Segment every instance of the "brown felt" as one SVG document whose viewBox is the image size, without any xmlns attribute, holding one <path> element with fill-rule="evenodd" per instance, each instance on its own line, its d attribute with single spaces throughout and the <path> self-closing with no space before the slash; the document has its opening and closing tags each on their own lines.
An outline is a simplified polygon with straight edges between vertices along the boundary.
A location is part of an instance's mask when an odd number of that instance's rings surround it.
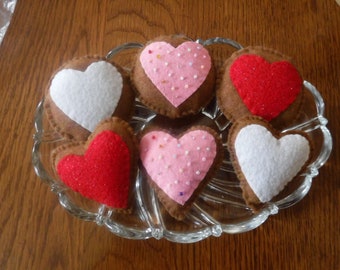
<svg viewBox="0 0 340 270">
<path fill-rule="evenodd" d="M 51 98 L 49 91 L 52 80 L 57 73 L 63 69 L 73 69 L 81 71 L 85 71 L 90 64 L 99 61 L 107 61 L 103 58 L 98 56 L 84 56 L 86 57 L 75 58 L 61 66 L 52 76 L 45 90 L 44 109 L 50 124 L 56 131 L 66 138 L 79 141 L 86 140 L 90 133 L 91 132 L 81 126 L 71 119 L 58 108 Z M 112 116 L 116 116 L 128 121 L 132 116 L 134 100 L 135 96 L 133 90 L 131 89 L 128 75 L 123 70 L 123 69 L 113 64 L 121 74 L 123 78 L 123 84 L 122 95 Z"/>
<path fill-rule="evenodd" d="M 276 129 L 266 121 L 259 117 L 255 116 L 246 116 L 235 121 L 231 127 L 228 135 L 227 142 L 228 149 L 230 153 L 230 158 L 236 174 L 240 182 L 240 186 L 242 190 L 242 194 L 246 204 L 256 212 L 260 210 L 265 204 L 261 202 L 252 189 L 249 185 L 246 178 L 243 173 L 238 161 L 234 146 L 236 138 L 238 134 L 241 129 L 248 125 L 255 124 L 263 126 L 277 139 L 289 134 L 298 134 L 305 137 L 308 141 L 310 146 L 310 154 L 308 159 L 304 165 L 294 178 L 287 184 L 284 190 L 279 193 L 291 192 L 297 188 L 294 184 L 294 180 L 296 180 L 300 173 L 304 171 L 311 160 L 313 156 L 313 146 L 310 138 L 305 132 L 297 130 L 282 133 Z"/>
<path fill-rule="evenodd" d="M 252 115 L 251 113 L 243 102 L 233 84 L 229 75 L 231 65 L 238 57 L 244 54 L 255 54 L 262 57 L 271 63 L 284 60 L 291 62 L 290 58 L 274 50 L 258 46 L 248 47 L 235 52 L 224 63 L 222 68 L 219 72 L 218 79 L 218 84 L 216 94 L 218 104 L 221 110 L 228 119 L 233 122 L 241 117 Z M 271 124 L 276 128 L 281 129 L 285 127 L 295 120 L 299 115 L 306 90 L 303 88 L 293 103 L 284 111 L 271 121 Z"/>
<path fill-rule="evenodd" d="M 111 117 L 113 118 L 106 119 L 99 123 L 94 132 L 90 135 L 86 141 L 72 141 L 61 145 L 52 151 L 51 157 L 51 161 L 55 169 L 56 169 L 58 162 L 64 157 L 71 154 L 80 155 L 84 155 L 91 142 L 97 135 L 106 130 L 110 130 L 114 132 L 119 135 L 126 144 L 130 152 L 131 157 L 130 172 L 130 184 L 129 201 L 129 205 L 128 209 L 114 209 L 115 211 L 125 213 L 130 213 L 132 210 L 133 201 L 135 200 L 135 196 L 134 187 L 136 180 L 138 161 L 139 156 L 138 143 L 133 131 L 130 125 L 125 121 L 117 117 Z"/>
<path fill-rule="evenodd" d="M 135 64 L 131 74 L 131 80 L 136 92 L 136 94 L 142 103 L 157 113 L 172 118 L 178 118 L 196 113 L 210 102 L 214 96 L 215 92 L 215 70 L 213 63 L 206 79 L 196 92 L 191 95 L 187 100 L 177 107 L 174 107 L 163 95 L 156 87 L 147 76 L 140 62 L 139 58 L 143 48 L 142 48 L 136 57 Z M 188 40 L 188 38 L 177 36 L 163 36 L 150 41 L 149 43 L 161 41 L 167 42 L 175 47 Z"/>
<path fill-rule="evenodd" d="M 219 167 L 222 161 L 223 157 L 223 149 L 222 142 L 217 132 L 211 128 L 204 126 L 194 126 L 179 134 L 170 134 L 178 138 L 182 137 L 185 134 L 191 131 L 196 130 L 204 130 L 212 134 L 215 139 L 216 145 L 216 155 L 212 164 L 204 179 L 200 183 L 192 195 L 189 199 L 184 205 L 179 204 L 170 198 L 152 179 L 147 173 L 144 167 L 141 166 L 144 174 L 147 178 L 150 185 L 155 191 L 160 201 L 163 205 L 166 211 L 173 217 L 178 220 L 183 220 L 190 209 L 191 209 L 192 205 L 202 190 L 211 179 L 216 171 Z M 165 130 L 154 126 L 146 129 L 141 136 L 145 134 L 154 130 L 162 130 L 169 133 L 169 130 Z"/>
</svg>

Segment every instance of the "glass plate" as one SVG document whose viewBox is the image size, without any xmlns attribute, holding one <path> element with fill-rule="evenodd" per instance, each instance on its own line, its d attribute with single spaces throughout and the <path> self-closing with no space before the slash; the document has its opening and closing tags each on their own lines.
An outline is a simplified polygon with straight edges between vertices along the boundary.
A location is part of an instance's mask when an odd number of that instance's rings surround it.
<svg viewBox="0 0 340 270">
<path fill-rule="evenodd" d="M 266 221 L 270 215 L 277 214 L 279 210 L 293 205 L 302 199 L 308 192 L 311 186 L 313 178 L 318 175 L 318 169 L 327 161 L 332 149 L 332 137 L 326 126 L 327 120 L 324 116 L 324 102 L 319 92 L 311 83 L 304 81 L 304 86 L 311 98 L 311 102 L 303 107 L 303 112 L 299 118 L 284 128 L 283 132 L 289 130 L 303 130 L 308 133 L 314 145 L 315 153 L 312 161 L 304 172 L 293 181 L 276 197 L 257 213 L 253 212 L 244 202 L 239 184 L 229 159 L 227 148 L 225 143 L 230 123 L 223 115 L 214 100 L 198 114 L 197 121 L 208 120 L 218 128 L 223 141 L 225 154 L 223 162 L 214 177 L 199 195 L 183 221 L 177 221 L 168 214 L 158 200 L 154 190 L 150 188 L 146 179 L 141 170 L 138 169 L 135 187 L 133 187 L 134 197 L 131 214 L 118 213 L 103 205 L 87 199 L 72 191 L 59 180 L 50 161 L 50 154 L 53 149 L 67 141 L 52 129 L 47 120 L 43 110 L 43 100 L 38 104 L 35 115 L 35 133 L 33 137 L 34 143 L 32 153 L 33 166 L 38 177 L 50 186 L 52 192 L 56 194 L 62 207 L 75 216 L 83 220 L 92 221 L 119 236 L 132 239 L 164 238 L 174 242 L 185 243 L 197 242 L 210 236 L 219 236 L 223 233 L 242 233 L 256 228 Z M 115 61 L 128 70 L 131 68 L 131 60 L 136 53 L 132 51 L 144 46 L 139 43 L 128 43 L 117 47 L 110 51 L 107 56 L 108 60 L 115 57 Z M 144 106 L 136 99 L 134 115 L 130 123 L 137 134 L 149 124 L 157 120 L 157 115 Z M 201 40 L 195 41 L 207 46 L 214 45 L 223 46 L 228 45 L 235 49 L 242 49 L 241 45 L 232 40 L 223 38 L 213 38 L 205 41 Z M 215 59 L 217 67 L 222 63 L 224 59 Z"/>
</svg>

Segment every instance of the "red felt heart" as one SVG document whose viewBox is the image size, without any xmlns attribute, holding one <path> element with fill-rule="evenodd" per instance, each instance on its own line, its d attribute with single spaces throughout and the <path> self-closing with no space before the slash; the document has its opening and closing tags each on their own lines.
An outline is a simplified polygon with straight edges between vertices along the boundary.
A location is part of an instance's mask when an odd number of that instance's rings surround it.
<svg viewBox="0 0 340 270">
<path fill-rule="evenodd" d="M 259 116 L 269 121 L 276 117 L 288 107 L 294 101 L 301 90 L 302 84 L 302 79 L 295 67 L 287 61 L 281 61 L 270 63 L 263 58 L 257 55 L 249 55 L 245 54 L 238 57 L 230 67 L 230 77 L 234 86 L 235 87 L 244 103 L 252 114 Z"/>
<path fill-rule="evenodd" d="M 114 208 L 127 208 L 128 204 L 128 198 L 130 186 L 130 160 L 131 158 L 129 148 L 119 135 L 110 130 L 105 130 L 95 136 L 89 145 L 84 155 L 69 154 L 60 159 L 57 165 L 57 172 L 61 180 L 70 188 L 88 198 Z"/>
</svg>

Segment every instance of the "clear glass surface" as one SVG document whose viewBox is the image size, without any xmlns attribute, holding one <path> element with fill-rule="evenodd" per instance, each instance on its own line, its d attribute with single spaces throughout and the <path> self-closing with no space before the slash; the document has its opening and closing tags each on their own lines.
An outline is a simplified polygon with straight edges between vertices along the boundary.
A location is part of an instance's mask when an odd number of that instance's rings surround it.
<svg viewBox="0 0 340 270">
<path fill-rule="evenodd" d="M 266 221 L 270 215 L 277 214 L 280 209 L 289 207 L 300 201 L 308 192 L 312 184 L 313 178 L 318 175 L 318 170 L 327 161 L 332 149 L 332 137 L 326 126 L 327 120 L 324 116 L 324 103 L 319 91 L 310 83 L 304 80 L 304 86 L 311 98 L 311 102 L 303 107 L 303 113 L 296 120 L 285 127 L 283 131 L 292 130 L 304 130 L 309 134 L 315 149 L 313 159 L 305 171 L 284 190 L 256 214 L 245 204 L 239 184 L 230 162 L 225 140 L 231 123 L 225 118 L 214 100 L 198 114 L 197 121 L 203 120 L 212 122 L 219 130 L 224 144 L 224 160 L 214 177 L 201 192 L 183 221 L 177 221 L 168 214 L 149 185 L 146 178 L 139 169 L 133 191 L 135 195 L 132 204 L 132 214 L 118 213 L 103 205 L 85 198 L 70 189 L 59 180 L 50 161 L 51 151 L 59 145 L 68 141 L 52 129 L 47 120 L 43 110 L 43 100 L 38 104 L 35 116 L 35 133 L 33 137 L 34 143 L 32 152 L 33 166 L 36 173 L 42 181 L 49 185 L 52 192 L 56 194 L 62 207 L 75 216 L 83 220 L 92 221 L 119 236 L 132 239 L 145 239 L 153 237 L 157 239 L 164 238 L 174 242 L 185 243 L 197 242 L 210 236 L 219 236 L 224 233 L 242 233 L 256 228 Z M 144 106 L 136 99 L 134 115 L 130 123 L 137 134 L 148 125 L 157 119 L 157 115 Z M 115 48 L 108 53 L 107 58 L 115 57 L 128 71 L 131 67 L 131 60 L 134 55 L 133 49 L 139 48 L 144 45 L 137 43 L 127 43 Z M 216 44 L 230 46 L 236 49 L 243 48 L 237 42 L 222 38 L 213 38 L 205 41 L 197 40 L 201 44 L 208 46 Z"/>
<path fill-rule="evenodd" d="M 12 15 L 14 12 L 17 0 L 0 0 L 0 44 L 1 44 L 11 20 Z"/>
</svg>

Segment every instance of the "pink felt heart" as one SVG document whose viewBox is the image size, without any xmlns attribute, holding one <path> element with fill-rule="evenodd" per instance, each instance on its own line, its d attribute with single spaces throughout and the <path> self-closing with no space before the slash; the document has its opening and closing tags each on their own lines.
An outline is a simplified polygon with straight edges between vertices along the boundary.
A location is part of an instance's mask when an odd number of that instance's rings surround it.
<svg viewBox="0 0 340 270">
<path fill-rule="evenodd" d="M 98 134 L 91 142 L 84 155 L 69 154 L 60 159 L 57 165 L 57 172 L 61 180 L 72 189 L 86 197 L 114 208 L 127 208 L 130 185 L 130 153 L 128 147 L 119 135 L 112 131 L 107 130 Z"/>
<path fill-rule="evenodd" d="M 207 50 L 201 45 L 195 42 L 187 41 L 175 48 L 167 42 L 154 42 L 144 48 L 140 56 L 140 62 L 147 76 L 157 88 L 173 106 L 177 107 L 190 97 L 202 84 L 205 80 L 211 68 L 211 59 Z"/>
<path fill-rule="evenodd" d="M 302 80 L 298 72 L 294 66 L 287 61 L 281 61 L 270 63 L 263 58 L 257 55 L 249 55 L 245 54 L 238 57 L 230 67 L 230 77 L 234 86 L 235 87 L 244 103 L 252 114 L 263 118 L 269 121 L 276 117 L 288 107 L 294 101 L 301 90 L 302 86 Z"/>
<path fill-rule="evenodd" d="M 190 198 L 198 186 L 205 177 L 212 165 L 216 156 L 217 150 L 216 142 L 213 136 L 208 132 L 204 130 L 194 130 L 184 134 L 184 135 L 178 139 L 163 131 L 152 131 L 143 136 L 140 143 L 141 157 L 142 162 L 148 174 L 152 179 L 168 196 L 179 204 L 184 205 L 186 201 Z"/>
</svg>

